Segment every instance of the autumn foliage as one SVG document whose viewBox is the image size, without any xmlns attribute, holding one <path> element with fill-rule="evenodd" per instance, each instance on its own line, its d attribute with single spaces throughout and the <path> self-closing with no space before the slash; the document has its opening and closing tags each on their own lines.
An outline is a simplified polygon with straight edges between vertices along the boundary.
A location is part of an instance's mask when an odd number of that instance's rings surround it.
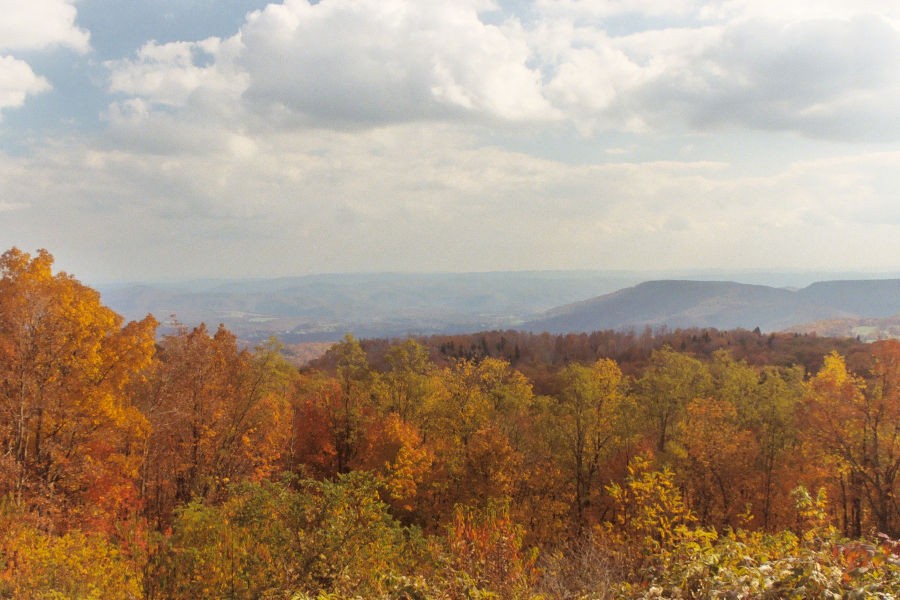
<svg viewBox="0 0 900 600">
<path fill-rule="evenodd" d="M 361 342 L 347 335 L 315 366 L 299 370 L 286 362 L 276 340 L 249 349 L 224 328 L 180 326 L 160 337 L 153 316 L 128 324 L 102 304 L 99 294 L 65 273 L 53 273 L 50 253 L 27 254 L 13 248 L 0 257 L 0 598 L 345 598 L 894 597 L 900 588 L 900 341 L 862 345 L 850 341 L 741 332 L 670 332 L 552 337 L 504 332 L 415 340 Z"/>
</svg>

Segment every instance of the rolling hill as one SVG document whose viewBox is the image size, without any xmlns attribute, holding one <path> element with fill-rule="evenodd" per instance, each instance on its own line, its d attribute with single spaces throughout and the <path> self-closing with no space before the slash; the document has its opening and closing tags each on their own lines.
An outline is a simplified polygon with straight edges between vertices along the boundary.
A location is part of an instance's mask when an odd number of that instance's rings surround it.
<svg viewBox="0 0 900 600">
<path fill-rule="evenodd" d="M 670 328 L 701 327 L 759 329 L 765 331 L 778 331 L 803 324 L 839 319 L 882 318 L 900 314 L 900 279 L 881 280 L 832 281 L 815 283 L 799 290 L 728 282 L 671 280 L 651 281 L 587 300 L 552 309 L 540 317 L 522 324 L 522 329 L 555 333 L 666 326 Z"/>
<path fill-rule="evenodd" d="M 800 331 L 828 331 L 831 324 L 862 319 L 882 319 L 900 315 L 900 279 L 869 279 L 819 281 L 798 289 L 730 281 L 674 279 L 644 281 L 636 272 L 539 272 L 320 275 L 266 280 L 198 281 L 173 284 L 138 284 L 101 287 L 104 302 L 131 320 L 152 313 L 171 328 L 172 317 L 188 325 L 222 323 L 249 343 L 275 334 L 287 343 L 335 341 L 349 331 L 358 337 L 395 337 L 505 329 L 558 333 L 616 329 L 711 327 L 722 329 L 741 328 L 774 331 L 796 328 Z"/>
<path fill-rule="evenodd" d="M 287 342 L 334 341 L 349 331 L 358 337 L 387 337 L 414 334 L 449 333 L 514 327 L 552 307 L 615 290 L 641 281 L 639 276 L 624 273 L 579 271 L 542 272 L 444 273 L 426 274 L 332 274 L 266 280 L 194 281 L 171 284 L 142 284 L 99 286 L 105 303 L 129 319 L 137 319 L 151 313 L 161 321 L 172 323 L 170 316 L 190 326 L 204 322 L 212 326 L 222 323 L 245 340 L 253 341 L 276 335 Z"/>
</svg>

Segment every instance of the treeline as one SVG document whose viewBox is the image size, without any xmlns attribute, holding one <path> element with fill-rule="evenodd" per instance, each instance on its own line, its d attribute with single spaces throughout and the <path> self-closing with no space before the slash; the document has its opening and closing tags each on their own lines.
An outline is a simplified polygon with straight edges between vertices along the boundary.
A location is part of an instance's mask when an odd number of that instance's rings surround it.
<svg viewBox="0 0 900 600">
<path fill-rule="evenodd" d="M 539 334 L 510 330 L 451 335 L 437 335 L 413 338 L 428 350 L 429 357 L 438 366 L 448 366 L 459 359 L 474 360 L 497 358 L 504 360 L 531 380 L 537 393 L 545 393 L 552 385 L 553 375 L 561 367 L 571 362 L 590 363 L 602 358 L 610 358 L 616 361 L 624 373 L 634 375 L 646 367 L 653 351 L 666 347 L 700 358 L 710 359 L 717 350 L 727 350 L 733 359 L 755 366 L 803 367 L 806 372 L 815 372 L 822 366 L 825 356 L 834 350 L 845 357 L 849 367 L 865 370 L 868 345 L 854 338 L 823 338 L 808 334 L 790 333 L 766 333 L 738 329 L 721 331 L 713 328 L 692 328 L 672 330 L 661 326 L 656 328 L 647 327 L 641 332 L 608 330 L 589 333 L 573 333 L 561 335 Z M 395 341 L 384 339 L 360 340 L 371 365 L 380 371 L 389 368 L 384 356 Z M 335 354 L 331 353 L 310 362 L 314 369 L 331 370 L 335 368 Z"/>
<path fill-rule="evenodd" d="M 745 597 L 814 597 L 855 593 L 888 598 L 900 588 L 898 486 L 900 463 L 900 342 L 859 342 L 753 332 L 684 331 L 554 336 L 500 332 L 416 340 L 359 342 L 348 335 L 314 367 L 301 372 L 286 363 L 274 341 L 248 352 L 225 329 L 183 328 L 157 341 L 153 317 L 128 324 L 102 304 L 97 293 L 63 272 L 54 274 L 49 253 L 26 254 L 13 248 L 0 261 L 0 598 L 403 598 L 712 597 L 733 593 Z"/>
</svg>

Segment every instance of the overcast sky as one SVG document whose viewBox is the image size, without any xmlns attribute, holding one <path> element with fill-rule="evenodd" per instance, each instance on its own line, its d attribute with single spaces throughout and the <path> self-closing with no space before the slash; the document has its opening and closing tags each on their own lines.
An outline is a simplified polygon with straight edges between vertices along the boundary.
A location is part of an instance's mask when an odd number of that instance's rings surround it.
<svg viewBox="0 0 900 600">
<path fill-rule="evenodd" d="M 900 4 L 895 0 L 446 0 L 290 0 L 271 4 L 255 0 L 0 0 L 0 247 L 49 248 L 60 266 L 86 281 L 294 275 L 315 272 L 576 269 L 900 269 Z"/>
</svg>

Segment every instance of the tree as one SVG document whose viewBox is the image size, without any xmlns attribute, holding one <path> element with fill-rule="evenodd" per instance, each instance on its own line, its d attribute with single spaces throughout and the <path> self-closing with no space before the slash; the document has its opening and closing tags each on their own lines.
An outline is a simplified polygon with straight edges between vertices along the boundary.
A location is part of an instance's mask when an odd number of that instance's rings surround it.
<svg viewBox="0 0 900 600">
<path fill-rule="evenodd" d="M 739 426 L 737 408 L 728 401 L 709 398 L 705 399 L 697 398 L 688 403 L 685 420 L 678 427 L 678 441 L 684 453 L 683 471 L 692 504 L 701 523 L 706 525 L 735 527 L 739 525 L 738 519 L 750 503 L 753 480 L 753 464 L 758 452 L 752 432 Z"/>
<path fill-rule="evenodd" d="M 422 550 L 417 531 L 403 527 L 391 517 L 378 495 L 376 479 L 363 472 L 339 475 L 334 481 L 293 480 L 244 483 L 230 486 L 228 498 L 219 504 L 195 500 L 177 510 L 170 535 L 160 536 L 148 578 L 148 597 L 176 600 L 202 598 L 292 598 L 307 593 L 320 597 L 404 597 L 389 594 L 393 581 L 412 570 Z"/>
<path fill-rule="evenodd" d="M 292 392 L 293 371 L 280 355 L 276 345 L 261 346 L 255 353 L 239 349 L 234 335 L 221 326 L 213 335 L 202 325 L 191 330 L 182 327 L 161 341 L 158 360 L 147 373 L 144 381 L 135 391 L 139 405 L 152 424 L 152 433 L 144 446 L 145 458 L 141 479 L 148 515 L 164 523 L 175 506 L 197 498 L 212 498 L 231 481 L 242 478 L 257 480 L 270 474 L 281 462 L 282 455 L 288 448 L 290 432 L 290 411 L 288 394 Z"/>
<path fill-rule="evenodd" d="M 537 572 L 534 567 L 538 550 L 525 548 L 523 529 L 512 521 L 508 504 L 493 501 L 483 508 L 456 506 L 452 520 L 448 527 L 445 541 L 448 567 L 451 582 L 452 597 L 496 597 L 505 599 L 524 597 L 536 577 Z"/>
<path fill-rule="evenodd" d="M 657 452 L 664 452 L 677 424 L 684 415 L 684 409 L 693 398 L 708 397 L 712 391 L 712 381 L 709 371 L 702 362 L 685 354 L 677 352 L 667 346 L 652 352 L 649 364 L 640 378 L 635 382 L 639 405 L 644 412 L 650 426 L 654 430 Z"/>
<path fill-rule="evenodd" d="M 900 514 L 897 501 L 900 464 L 900 342 L 888 341 L 874 344 L 872 350 L 873 363 L 868 384 L 861 378 L 848 371 L 843 357 L 835 353 L 827 356 L 821 370 L 810 380 L 804 403 L 808 434 L 826 458 L 837 466 L 842 514 L 846 534 L 857 537 L 861 534 L 866 515 L 870 514 L 875 527 L 883 533 L 894 536 L 900 532 Z"/>
<path fill-rule="evenodd" d="M 626 397 L 623 387 L 623 377 L 618 365 L 612 359 L 601 359 L 589 367 L 574 362 L 560 372 L 560 392 L 556 405 L 556 416 L 565 451 L 564 463 L 571 474 L 574 485 L 573 511 L 577 527 L 583 526 L 585 509 L 590 505 L 596 477 L 606 452 L 622 431 L 621 424 Z"/>
<path fill-rule="evenodd" d="M 739 406 L 739 413 L 743 423 L 753 432 L 758 450 L 757 467 L 762 476 L 761 502 L 755 514 L 761 518 L 761 526 L 770 531 L 775 526 L 787 526 L 790 506 L 790 490 L 797 486 L 789 471 L 791 457 L 799 442 L 796 414 L 803 395 L 804 387 L 802 367 L 779 369 L 769 366 L 763 372 L 758 391 L 752 398 L 752 402 Z"/>
<path fill-rule="evenodd" d="M 136 494 L 133 484 L 142 460 L 140 450 L 148 433 L 148 421 L 131 403 L 125 390 L 138 372 L 151 361 L 156 322 L 150 317 L 123 326 L 123 319 L 101 303 L 99 294 L 65 273 L 52 274 L 53 257 L 43 249 L 33 257 L 14 248 L 0 256 L 0 494 L 11 493 L 18 503 L 58 519 L 71 512 L 84 521 L 99 524 L 134 511 Z"/>
<path fill-rule="evenodd" d="M 531 387 L 526 378 L 511 368 L 508 362 L 498 359 L 487 358 L 479 361 L 461 360 L 439 374 L 441 389 L 433 396 L 423 417 L 426 423 L 424 433 L 435 454 L 435 480 L 431 483 L 436 492 L 434 499 L 440 507 L 437 512 L 446 516 L 453 504 L 473 502 L 483 505 L 490 499 L 508 496 L 512 490 L 512 477 L 520 460 L 520 453 L 517 447 L 522 414 L 532 399 Z"/>
<path fill-rule="evenodd" d="M 426 348 L 414 340 L 410 339 L 391 347 L 385 356 L 390 369 L 382 378 L 382 392 L 384 409 L 388 412 L 395 412 L 404 422 L 414 419 L 421 411 L 428 395 L 431 391 L 433 366 L 428 357 L 428 352 Z"/>
<path fill-rule="evenodd" d="M 875 361 L 872 371 L 872 381 L 868 387 L 869 393 L 862 412 L 859 416 L 865 423 L 863 431 L 866 455 L 864 459 L 866 490 L 877 528 L 882 532 L 897 538 L 900 533 L 900 457 L 900 343 L 896 340 L 873 343 L 872 351 Z"/>
<path fill-rule="evenodd" d="M 337 378 L 341 391 L 334 438 L 338 472 L 345 473 L 349 471 L 358 451 L 362 438 L 362 434 L 366 414 L 371 413 L 374 406 L 371 387 L 372 376 L 365 353 L 356 339 L 348 333 L 342 342 L 336 345 L 333 350 L 337 357 Z"/>
</svg>

